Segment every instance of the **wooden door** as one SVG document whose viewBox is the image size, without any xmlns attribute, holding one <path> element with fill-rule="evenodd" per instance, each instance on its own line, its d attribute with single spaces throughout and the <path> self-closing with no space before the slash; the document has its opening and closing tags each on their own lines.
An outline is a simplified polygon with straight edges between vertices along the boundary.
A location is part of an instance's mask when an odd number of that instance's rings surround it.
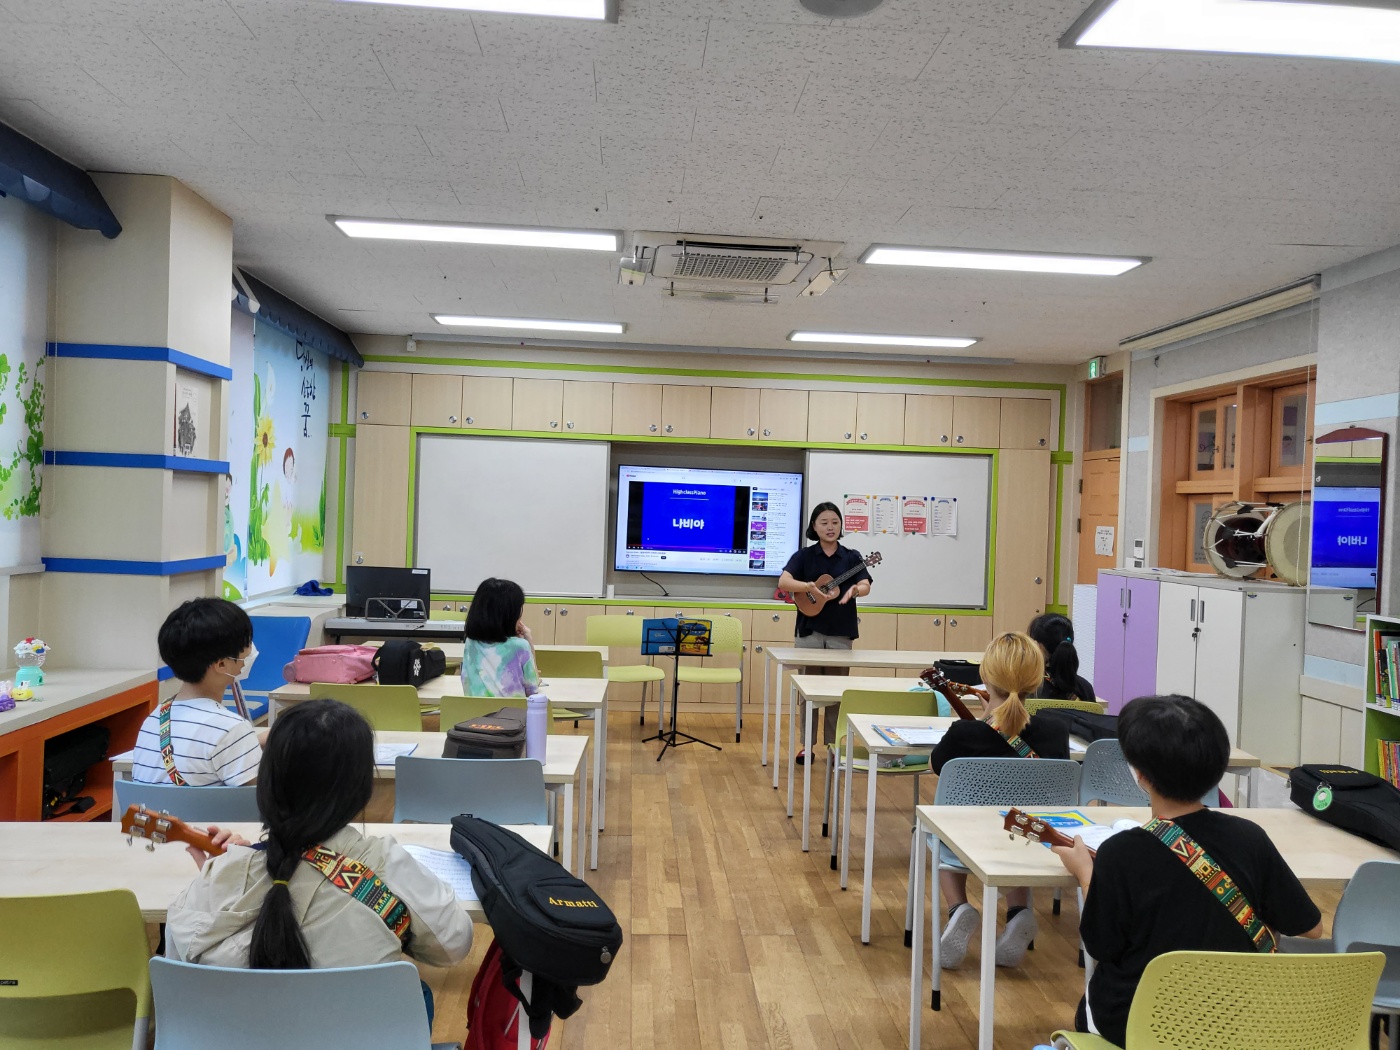
<svg viewBox="0 0 1400 1050">
<path fill-rule="evenodd" d="M 1080 503 L 1077 582 L 1081 584 L 1095 583 L 1101 570 L 1114 568 L 1118 564 L 1119 543 L 1118 518 L 1120 487 L 1121 451 L 1117 449 L 1084 453 Z M 1108 554 L 1096 554 L 1097 532 L 1100 527 L 1112 530 Z"/>
<path fill-rule="evenodd" d="M 1225 725 L 1232 747 L 1239 744 L 1241 681 L 1243 638 L 1244 593 L 1240 591 L 1201 587 L 1198 592 L 1197 623 L 1199 630 L 1197 641 L 1195 689 L 1194 697 L 1217 714 Z"/>
<path fill-rule="evenodd" d="M 949 446 L 952 442 L 953 414 L 954 398 L 950 395 L 912 395 L 905 395 L 905 444 L 916 446 Z"/>
<path fill-rule="evenodd" d="M 561 427 L 563 386 L 561 380 L 527 379 L 516 378 L 513 382 L 512 411 L 513 429 L 519 431 L 544 432 L 559 432 Z"/>
<path fill-rule="evenodd" d="M 629 435 L 658 436 L 661 431 L 662 407 L 662 387 L 658 384 L 646 384 L 614 383 L 612 433 Z"/>
<path fill-rule="evenodd" d="M 954 653 L 965 652 L 982 652 L 992 640 L 994 632 L 992 617 L 960 614 L 951 614 L 947 619 L 945 634 L 945 651 Z"/>
<path fill-rule="evenodd" d="M 1000 409 L 1000 448 L 1045 449 L 1053 448 L 1051 432 L 1051 401 L 1040 398 L 1002 398 Z"/>
<path fill-rule="evenodd" d="M 555 607 L 551 604 L 527 602 L 524 606 L 522 618 L 526 626 L 531 629 L 533 644 L 555 644 Z"/>
<path fill-rule="evenodd" d="M 809 392 L 808 400 L 807 440 L 814 443 L 852 443 L 855 439 L 857 411 L 857 395 L 851 392 L 819 390 Z"/>
<path fill-rule="evenodd" d="M 711 388 L 707 386 L 666 385 L 662 389 L 662 431 L 665 436 L 677 438 L 706 438 L 710 437 Z"/>
<path fill-rule="evenodd" d="M 1023 450 L 1001 450 L 998 467 L 998 514 L 995 559 L 994 606 L 994 626 L 997 631 L 1023 631 L 1032 618 L 1044 611 L 1049 573 L 1047 563 L 1047 542 L 1052 498 L 1050 452 Z"/>
<path fill-rule="evenodd" d="M 765 388 L 760 393 L 760 440 L 789 441 L 801 442 L 807 440 L 808 428 L 808 392 L 803 390 L 771 389 Z"/>
<path fill-rule="evenodd" d="M 795 609 L 789 607 L 785 609 L 763 610 L 754 610 L 752 618 L 752 638 L 756 641 L 763 641 L 791 645 L 795 636 Z"/>
<path fill-rule="evenodd" d="M 369 424 L 406 426 L 410 423 L 412 400 L 412 376 L 407 373 L 402 373 L 361 370 L 358 374 L 356 401 L 356 422 Z"/>
<path fill-rule="evenodd" d="M 902 445 L 905 440 L 905 394 L 860 393 L 857 398 L 856 431 L 858 444 L 889 445 Z"/>
<path fill-rule="evenodd" d="M 953 447 L 997 448 L 1000 439 L 1001 398 L 966 396 L 954 396 L 953 401 Z"/>
<path fill-rule="evenodd" d="M 944 651 L 944 619 L 943 615 L 897 614 L 896 648 L 903 650 L 926 651 L 939 652 Z"/>
<path fill-rule="evenodd" d="M 408 464 L 410 445 L 410 430 L 405 426 L 357 425 L 355 443 L 355 473 L 350 564 L 361 565 L 403 567 L 407 565 Z"/>
<path fill-rule="evenodd" d="M 1156 687 L 1157 694 L 1176 694 L 1194 696 L 1197 688 L 1197 628 L 1196 611 L 1199 588 L 1190 584 L 1162 583 L 1159 592 L 1159 604 Z"/>
<path fill-rule="evenodd" d="M 760 422 L 760 389 L 747 387 L 717 387 L 712 388 L 711 405 L 710 436 L 714 438 L 737 440 L 757 440 Z"/>
<path fill-rule="evenodd" d="M 566 432 L 584 434 L 612 434 L 614 384 L 606 382 L 563 381 L 562 404 L 563 428 Z"/>
<path fill-rule="evenodd" d="M 462 377 L 437 373 L 418 373 L 411 376 L 411 422 L 412 426 L 427 427 L 456 428 L 460 424 L 462 408 Z"/>
<path fill-rule="evenodd" d="M 461 426 L 466 429 L 507 430 L 512 429 L 513 380 L 509 377 L 481 376 L 463 376 L 462 381 L 462 417 Z"/>
</svg>

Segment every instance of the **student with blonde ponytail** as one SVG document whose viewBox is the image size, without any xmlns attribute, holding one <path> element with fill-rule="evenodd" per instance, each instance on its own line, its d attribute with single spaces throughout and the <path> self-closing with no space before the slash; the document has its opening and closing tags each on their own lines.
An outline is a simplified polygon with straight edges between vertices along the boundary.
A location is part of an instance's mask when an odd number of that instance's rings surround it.
<svg viewBox="0 0 1400 1050">
<path fill-rule="evenodd" d="M 937 774 L 953 758 L 976 757 L 1013 758 L 1017 757 L 1069 759 L 1068 734 L 1063 724 L 1038 716 L 1029 718 L 1024 702 L 1042 685 L 1045 672 L 1044 654 L 1038 643 L 1024 633 L 1007 633 L 995 638 L 985 651 L 979 668 L 988 699 L 983 719 L 954 722 L 930 757 L 931 770 Z M 939 880 L 949 917 L 940 941 L 940 963 L 943 968 L 955 968 L 963 962 L 972 933 L 980 927 L 980 915 L 968 902 L 966 891 L 967 871 L 946 846 L 941 849 Z M 1037 924 L 1027 888 L 1007 891 L 1007 925 L 997 940 L 996 963 L 1002 966 L 1019 965 L 1036 934 Z"/>
</svg>

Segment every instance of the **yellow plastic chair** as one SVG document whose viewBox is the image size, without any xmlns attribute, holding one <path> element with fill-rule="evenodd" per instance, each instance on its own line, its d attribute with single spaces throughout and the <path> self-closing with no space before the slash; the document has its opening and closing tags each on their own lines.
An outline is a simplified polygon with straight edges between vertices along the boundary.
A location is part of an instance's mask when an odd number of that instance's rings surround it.
<svg viewBox="0 0 1400 1050">
<path fill-rule="evenodd" d="M 353 707 L 365 717 L 375 731 L 399 731 L 422 732 L 422 706 L 416 689 L 410 685 L 346 684 L 313 683 L 309 688 L 312 699 L 334 699 Z"/>
<path fill-rule="evenodd" d="M 144 1050 L 153 1009 L 148 967 L 150 952 L 141 912 L 134 894 L 127 889 L 83 894 L 0 898 L 0 971 L 15 984 L 0 984 L 0 1047 L 57 1050 Z"/>
<path fill-rule="evenodd" d="M 542 679 L 559 678 L 576 678 L 599 679 L 604 677 L 602 657 L 598 652 L 586 650 L 537 650 L 535 651 L 536 665 Z M 593 718 L 594 711 L 577 712 L 550 704 L 551 719 L 577 721 Z"/>
<path fill-rule="evenodd" d="M 429 621 L 439 621 L 446 620 L 465 621 L 466 614 L 455 609 L 430 609 L 428 616 Z"/>
<path fill-rule="evenodd" d="M 735 685 L 735 740 L 739 743 L 742 727 L 742 667 L 700 666 L 687 662 L 687 658 L 681 657 L 676 673 L 678 683 Z M 741 656 L 744 650 L 742 625 L 736 617 L 716 616 L 711 619 L 711 656 L 737 654 Z"/>
<path fill-rule="evenodd" d="M 1125 1050 L 1276 1050 L 1281 1047 L 1305 1047 L 1309 1050 L 1367 1050 L 1372 997 L 1384 965 L 1383 953 L 1303 955 L 1243 953 L 1171 952 L 1151 960 L 1142 977 L 1130 1008 Z M 1055 1046 L 1067 1050 L 1119 1050 L 1100 1036 L 1060 1031 L 1054 1034 Z"/>
<path fill-rule="evenodd" d="M 597 615 L 586 618 L 586 640 L 589 645 L 605 646 L 637 653 L 641 650 L 644 618 L 619 615 Z M 639 719 L 639 725 L 645 725 L 645 714 L 650 683 L 666 681 L 663 669 L 648 664 L 622 665 L 612 661 L 606 669 L 606 677 L 610 683 L 630 684 L 640 682 L 643 686 Z M 658 727 L 662 719 L 665 692 L 664 685 L 658 688 Z"/>
<path fill-rule="evenodd" d="M 444 732 L 465 720 L 478 718 L 496 711 L 503 707 L 511 706 L 524 707 L 525 701 L 520 698 L 515 698 L 452 696 L 444 696 L 439 700 L 440 708 L 440 728 Z"/>
<path fill-rule="evenodd" d="M 1107 705 L 1101 703 L 1077 700 L 1045 699 L 1026 699 L 1024 703 L 1028 714 L 1033 716 L 1039 711 L 1049 709 L 1061 709 L 1079 711 L 1092 714 L 1105 714 Z"/>
</svg>

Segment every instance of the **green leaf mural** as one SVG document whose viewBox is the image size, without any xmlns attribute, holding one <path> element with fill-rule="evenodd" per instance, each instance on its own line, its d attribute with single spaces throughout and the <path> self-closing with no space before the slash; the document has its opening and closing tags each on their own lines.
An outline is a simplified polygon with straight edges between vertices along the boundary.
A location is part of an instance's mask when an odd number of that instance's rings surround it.
<svg viewBox="0 0 1400 1050">
<path fill-rule="evenodd" d="M 40 508 L 44 438 L 43 428 L 44 406 L 44 386 L 41 380 L 41 371 L 45 358 L 40 357 L 32 368 L 22 360 L 15 371 L 13 390 L 22 413 L 25 427 L 24 437 L 16 446 L 7 462 L 0 453 L 0 509 L 7 520 L 37 516 Z M 5 399 L 9 393 L 12 370 L 7 355 L 0 354 L 0 423 L 3 423 L 9 404 Z"/>
</svg>

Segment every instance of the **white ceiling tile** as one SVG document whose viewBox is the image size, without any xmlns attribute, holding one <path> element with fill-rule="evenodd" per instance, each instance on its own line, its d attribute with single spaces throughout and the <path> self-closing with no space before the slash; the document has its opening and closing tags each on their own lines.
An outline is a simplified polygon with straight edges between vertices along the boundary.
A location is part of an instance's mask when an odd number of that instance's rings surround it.
<svg viewBox="0 0 1400 1050">
<path fill-rule="evenodd" d="M 1016 83 L 983 78 L 977 79 L 923 77 L 907 82 L 886 77 L 849 77 L 820 74 L 808 83 L 795 112 L 798 117 L 836 118 L 884 123 L 894 112 L 918 114 L 930 122 L 961 124 L 981 124 L 991 119 L 1016 91 Z"/>
<path fill-rule="evenodd" d="M 704 53 L 704 67 L 724 73 L 737 73 L 754 69 L 795 70 L 839 76 L 858 76 L 874 70 L 886 77 L 909 80 L 918 76 L 936 52 L 944 34 L 825 26 L 782 25 L 718 18 L 711 20 Z"/>
<path fill-rule="evenodd" d="M 440 127 L 507 130 L 498 99 L 491 97 L 459 96 L 366 88 L 334 88 L 318 85 L 301 85 L 298 90 L 321 119 L 334 122 L 347 121 L 400 124 L 435 124 Z"/>
<path fill-rule="evenodd" d="M 488 58 L 532 62 L 582 58 L 631 65 L 652 65 L 661 54 L 669 65 L 682 68 L 698 68 L 704 55 L 710 19 L 650 13 L 646 4 L 629 4 L 623 1 L 617 25 L 564 19 L 515 17 L 506 15 L 476 14 L 472 18 L 483 54 Z"/>
<path fill-rule="evenodd" d="M 1319 98 L 1236 96 L 1226 98 L 1216 107 L 1195 121 L 1191 127 L 1220 134 L 1258 134 L 1285 139 L 1319 139 L 1329 142 L 1360 139 L 1373 142 L 1379 137 L 1391 141 L 1400 138 L 1400 80 L 1396 80 L 1391 97 L 1384 99 L 1346 100 Z"/>
<path fill-rule="evenodd" d="M 597 63 L 597 100 L 605 105 L 633 103 L 639 98 L 652 98 L 672 106 L 692 105 L 702 111 L 738 111 L 776 116 L 793 113 L 809 74 L 803 71 L 749 67 L 735 70 L 690 70 L 672 63 L 657 62 L 636 66 L 601 61 Z"/>
<path fill-rule="evenodd" d="M 1181 131 L 1206 115 L 1221 102 L 1220 96 L 1129 90 L 1081 90 L 1023 85 L 992 119 L 992 123 L 1039 127 L 1054 126 L 1090 127 L 1134 131 Z"/>
</svg>

